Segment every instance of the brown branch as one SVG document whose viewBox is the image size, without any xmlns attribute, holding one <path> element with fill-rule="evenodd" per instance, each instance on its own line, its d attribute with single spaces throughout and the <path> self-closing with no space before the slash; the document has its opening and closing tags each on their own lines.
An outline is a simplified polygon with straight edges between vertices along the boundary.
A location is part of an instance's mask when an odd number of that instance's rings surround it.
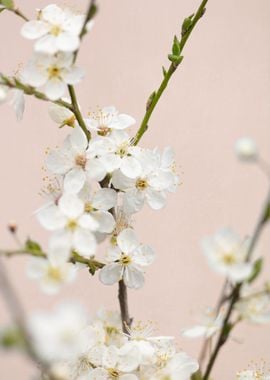
<svg viewBox="0 0 270 380">
<path fill-rule="evenodd" d="M 127 288 L 123 280 L 123 279 L 119 281 L 118 294 L 118 298 L 120 306 L 121 316 L 122 324 L 122 328 L 124 333 L 128 333 L 127 328 L 131 326 L 132 320 L 130 317 L 129 312 L 128 305 Z"/>
</svg>

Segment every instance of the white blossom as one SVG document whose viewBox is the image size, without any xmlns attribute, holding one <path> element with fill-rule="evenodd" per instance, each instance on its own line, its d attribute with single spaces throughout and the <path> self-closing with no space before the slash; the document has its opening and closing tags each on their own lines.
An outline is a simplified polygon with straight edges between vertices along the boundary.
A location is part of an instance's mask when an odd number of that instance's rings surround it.
<svg viewBox="0 0 270 380">
<path fill-rule="evenodd" d="M 8 88 L 6 86 L 0 85 L 0 104 L 4 103 L 7 99 L 8 95 Z"/>
<path fill-rule="evenodd" d="M 162 167 L 160 161 L 160 157 L 157 152 L 149 150 L 143 150 L 136 156 L 141 165 L 142 169 L 140 174 L 134 178 L 128 178 L 119 171 L 114 171 L 112 178 L 112 183 L 114 187 L 123 191 L 124 191 L 123 202 L 123 208 L 125 212 L 130 213 L 138 212 L 143 206 L 145 201 L 153 209 L 157 210 L 165 206 L 166 200 L 166 192 L 171 190 L 175 184 L 175 175 L 166 167 Z"/>
<path fill-rule="evenodd" d="M 270 323 L 270 296 L 267 294 L 250 295 L 247 293 L 246 295 L 244 294 L 243 298 L 239 300 L 235 306 L 235 309 L 238 313 L 241 318 L 248 321 L 253 323 L 260 324 Z"/>
<path fill-rule="evenodd" d="M 75 250 L 82 255 L 88 258 L 94 255 L 96 247 L 96 240 L 93 232 L 97 230 L 99 226 L 98 222 L 88 213 L 85 213 L 84 205 L 83 201 L 73 194 L 64 194 L 59 200 L 57 206 L 55 203 L 42 208 L 37 213 L 37 218 L 43 227 L 50 231 L 55 231 L 51 239 L 57 244 L 57 241 L 61 241 L 62 245 L 69 246 L 70 250 Z"/>
<path fill-rule="evenodd" d="M 135 147 L 130 144 L 130 140 L 129 136 L 125 131 L 119 130 L 114 130 L 109 137 L 98 137 L 94 139 L 90 142 L 88 150 L 90 157 L 97 157 L 99 162 L 105 166 L 107 173 L 111 173 L 118 169 L 126 176 L 129 178 L 135 178 L 140 174 L 142 170 L 142 164 L 138 161 L 137 156 L 141 150 L 139 147 Z"/>
<path fill-rule="evenodd" d="M 98 112 L 90 114 L 86 121 L 88 128 L 97 131 L 100 136 L 106 136 L 110 134 L 114 129 L 118 130 L 122 130 L 127 128 L 135 124 L 135 120 L 130 116 L 126 114 L 119 114 L 115 107 L 109 106 L 98 110 Z"/>
<path fill-rule="evenodd" d="M 223 325 L 224 316 L 222 311 L 217 316 L 215 312 L 215 311 L 211 309 L 207 309 L 202 318 L 201 323 L 197 325 L 187 329 L 184 329 L 182 333 L 183 336 L 189 338 L 196 338 L 200 337 L 209 338 L 211 337 L 219 331 L 220 331 Z"/>
<path fill-rule="evenodd" d="M 54 4 L 52 4 L 39 11 L 37 20 L 32 20 L 25 23 L 21 29 L 21 33 L 26 39 L 37 40 L 35 44 L 35 51 L 43 53 L 54 54 L 59 51 L 68 52 L 73 52 L 79 48 L 80 40 L 79 36 L 83 26 L 85 16 L 72 13 L 69 9 L 62 9 Z"/>
<path fill-rule="evenodd" d="M 253 267 L 252 263 L 246 262 L 247 253 L 249 244 L 249 241 L 240 239 L 234 232 L 229 229 L 222 229 L 212 237 L 208 237 L 203 240 L 202 245 L 203 250 L 208 260 L 209 264 L 213 270 L 228 277 L 232 282 L 240 282 L 246 280 L 251 275 Z"/>
<path fill-rule="evenodd" d="M 247 161 L 251 162 L 256 160 L 258 156 L 258 149 L 255 141 L 249 138 L 245 137 L 238 140 L 235 145 L 235 150 L 236 154 L 240 160 Z"/>
<path fill-rule="evenodd" d="M 262 369 L 247 369 L 249 370 L 244 370 L 237 373 L 237 380 L 270 380 L 270 373 L 264 373 L 266 372 Z"/>
<path fill-rule="evenodd" d="M 18 121 L 22 120 L 25 108 L 25 101 L 24 92 L 21 90 L 17 89 L 13 89 L 12 91 L 11 89 L 11 95 L 10 104 L 14 110 Z"/>
<path fill-rule="evenodd" d="M 32 60 L 28 64 L 22 73 L 23 81 L 28 84 L 38 89 L 42 89 L 47 97 L 51 100 L 56 100 L 62 98 L 66 91 L 68 85 L 75 85 L 83 78 L 83 70 L 73 65 L 73 55 L 70 53 L 59 53 L 53 56 L 42 54 L 35 54 Z"/>
<path fill-rule="evenodd" d="M 144 277 L 143 272 L 144 268 L 151 264 L 154 259 L 154 253 L 151 247 L 139 243 L 133 230 L 129 228 L 124 230 L 117 236 L 116 241 L 117 245 L 108 248 L 107 257 L 108 264 L 103 267 L 99 273 L 99 277 L 102 282 L 107 285 L 111 285 L 119 280 L 123 279 L 126 285 L 131 288 L 139 288 L 143 286 L 144 282 Z"/>
</svg>

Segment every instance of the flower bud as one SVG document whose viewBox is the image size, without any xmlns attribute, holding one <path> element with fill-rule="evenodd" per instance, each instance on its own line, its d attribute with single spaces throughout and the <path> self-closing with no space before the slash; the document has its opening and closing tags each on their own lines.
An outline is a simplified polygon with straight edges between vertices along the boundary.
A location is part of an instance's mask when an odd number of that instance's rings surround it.
<svg viewBox="0 0 270 380">
<path fill-rule="evenodd" d="M 240 160 L 247 161 L 251 162 L 256 160 L 258 156 L 258 151 L 256 143 L 252 139 L 248 138 L 240 138 L 236 143 L 235 147 L 235 151 L 237 156 Z"/>
</svg>

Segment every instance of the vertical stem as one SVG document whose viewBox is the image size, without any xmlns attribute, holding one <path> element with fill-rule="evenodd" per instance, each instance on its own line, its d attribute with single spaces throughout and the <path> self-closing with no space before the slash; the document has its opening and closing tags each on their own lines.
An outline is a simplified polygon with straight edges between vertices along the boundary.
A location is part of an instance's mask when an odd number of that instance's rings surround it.
<svg viewBox="0 0 270 380">
<path fill-rule="evenodd" d="M 68 88 L 72 104 L 73 108 L 74 115 L 75 115 L 77 120 L 79 124 L 86 136 L 88 141 L 89 141 L 91 137 L 91 133 L 90 132 L 87 128 L 82 116 L 78 103 L 75 91 L 73 86 L 69 84 Z"/>
<path fill-rule="evenodd" d="M 225 344 L 229 337 L 232 327 L 230 323 L 230 318 L 232 314 L 236 303 L 240 298 L 240 293 L 244 282 L 236 284 L 234 288 L 226 315 L 223 324 L 222 328 L 217 341 L 213 352 L 210 358 L 204 375 L 202 380 L 208 380 L 211 373 L 217 357 L 222 346 Z M 249 247 L 246 258 L 246 262 L 250 261 L 256 245 L 262 232 L 263 228 L 269 219 L 270 209 L 270 191 L 269 191 L 261 213 L 255 228 Z"/>
<path fill-rule="evenodd" d="M 127 288 L 123 280 L 119 280 L 118 296 L 120 307 L 122 323 L 122 326 L 123 332 L 127 333 L 127 327 L 130 327 L 132 322 L 132 320 L 129 315 L 128 305 L 128 301 Z"/>
</svg>

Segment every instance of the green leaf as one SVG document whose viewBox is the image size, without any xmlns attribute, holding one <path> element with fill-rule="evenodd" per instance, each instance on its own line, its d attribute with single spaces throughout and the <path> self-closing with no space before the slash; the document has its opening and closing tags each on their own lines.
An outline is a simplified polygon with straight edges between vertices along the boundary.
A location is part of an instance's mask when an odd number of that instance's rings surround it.
<svg viewBox="0 0 270 380">
<path fill-rule="evenodd" d="M 0 4 L 4 6 L 5 8 L 10 9 L 14 9 L 14 1 L 12 0 L 0 0 Z"/>
<path fill-rule="evenodd" d="M 260 273 L 261 273 L 263 266 L 263 258 L 259 258 L 254 262 L 253 269 L 252 273 L 247 282 L 250 283 L 251 283 L 256 280 Z"/>
<path fill-rule="evenodd" d="M 36 241 L 32 240 L 29 238 L 28 238 L 25 244 L 25 250 L 30 251 L 32 253 L 36 253 L 34 254 L 41 253 L 42 253 L 42 250 L 40 245 Z"/>
</svg>

